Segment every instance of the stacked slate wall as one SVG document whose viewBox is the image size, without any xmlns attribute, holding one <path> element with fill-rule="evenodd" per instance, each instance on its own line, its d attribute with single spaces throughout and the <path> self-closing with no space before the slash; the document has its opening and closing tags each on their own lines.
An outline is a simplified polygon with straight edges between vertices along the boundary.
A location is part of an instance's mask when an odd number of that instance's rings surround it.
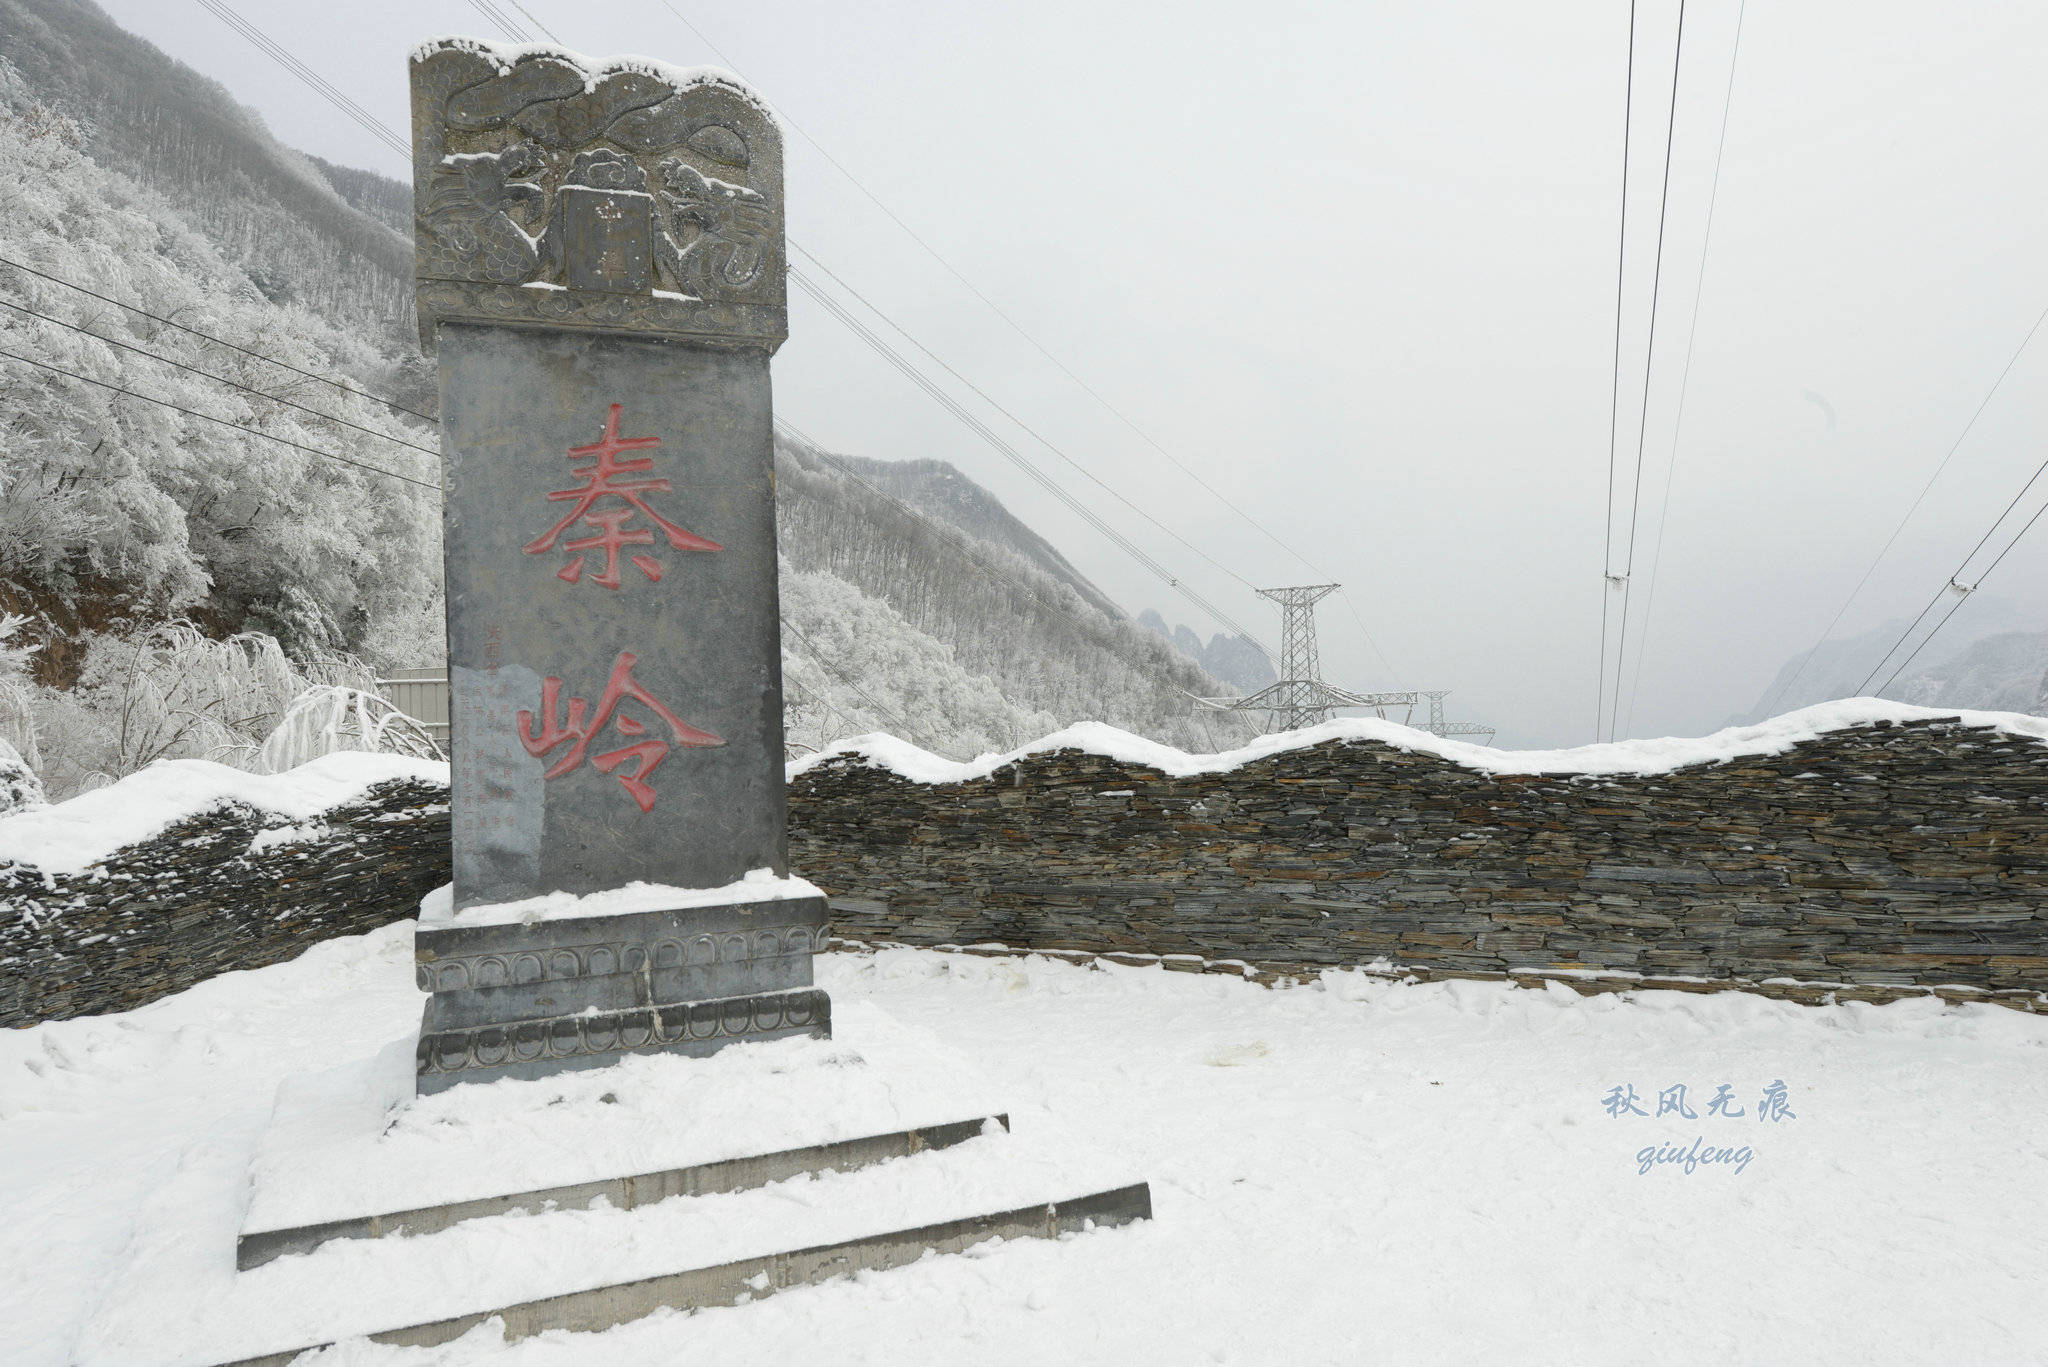
<svg viewBox="0 0 2048 1367">
<path fill-rule="evenodd" d="M 446 790 L 437 784 L 408 781 L 380 784 L 357 802 L 333 809 L 321 822 L 299 826 L 283 844 L 269 836 L 254 850 L 259 832 L 286 825 L 280 818 L 232 803 L 191 818 L 74 876 L 51 875 L 13 865 L 0 866 L 0 1027 L 129 1009 L 230 970 L 260 967 L 295 957 L 322 939 L 363 933 L 415 913 L 421 896 L 448 881 L 449 821 Z"/>
<path fill-rule="evenodd" d="M 1942 721 L 1837 730 L 1788 750 L 1651 776 L 1493 775 L 1375 742 L 1335 742 L 1279 754 L 1227 773 L 1183 778 L 1073 750 L 1032 755 L 977 781 L 924 786 L 849 756 L 804 772 L 792 787 L 792 865 L 830 892 L 836 933 L 857 940 L 1120 951 L 1315 967 L 1387 961 L 1437 974 L 1503 975 L 1520 971 L 1966 987 L 1997 991 L 2048 990 L 2048 747 L 2032 739 Z"/>
<path fill-rule="evenodd" d="M 1650 776 L 1491 775 L 1376 742 L 1338 742 L 1282 753 L 1224 773 L 1173 779 L 1145 767 L 1071 750 L 1034 754 L 978 780 L 926 786 L 849 756 L 811 767 L 790 785 L 791 866 L 830 893 L 836 933 L 858 941 L 1010 947 L 1245 962 L 1284 971 L 1385 961 L 1424 976 L 1567 974 L 1584 987 L 1704 979 L 1818 1001 L 1820 993 L 1768 979 L 1866 985 L 1853 996 L 1954 985 L 2034 1008 L 2048 997 L 2048 749 L 2035 740 L 1946 721 L 1838 730 L 1788 750 Z M 326 833 L 252 850 L 259 830 L 280 822 L 234 806 L 192 819 L 73 878 L 0 867 L 0 1026 L 127 1008 L 228 970 L 276 963 L 329 936 L 360 933 L 413 914 L 420 896 L 449 879 L 446 792 L 430 784 L 390 783 L 326 817 Z"/>
</svg>

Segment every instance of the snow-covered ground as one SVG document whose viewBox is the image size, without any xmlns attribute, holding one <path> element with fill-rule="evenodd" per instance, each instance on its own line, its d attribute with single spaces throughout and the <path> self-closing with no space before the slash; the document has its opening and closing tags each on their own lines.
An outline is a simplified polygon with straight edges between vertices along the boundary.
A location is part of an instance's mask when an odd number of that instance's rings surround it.
<svg viewBox="0 0 2048 1367">
<path fill-rule="evenodd" d="M 1800 1362 L 2048 1362 L 2048 1051 L 2048 1021 L 1995 1007 L 1948 1008 L 1932 1002 L 1811 1008 L 1734 994 L 1646 993 L 1633 1000 L 1471 983 L 1402 986 L 1349 973 L 1278 991 L 1215 976 L 895 951 L 820 959 L 823 981 L 843 1004 L 866 1002 L 957 1043 L 1019 1104 L 1041 1106 L 1136 1164 L 1153 1182 L 1155 1221 L 1054 1243 L 1030 1240 L 694 1315 L 664 1314 L 596 1336 L 549 1335 L 505 1348 L 486 1330 L 434 1351 L 343 1343 L 320 1363 L 623 1367 L 719 1360 L 855 1363 Z M 180 1240 L 195 1259 L 231 1259 L 235 1212 L 218 1199 L 165 1207 L 166 1193 L 218 1191 L 240 1180 L 280 1079 L 383 1042 L 392 1019 L 414 1013 L 409 925 L 318 946 L 296 962 L 220 978 L 138 1011 L 0 1034 L 0 1356 L 20 1367 L 60 1367 L 137 1241 Z M 1748 1162 L 1638 1165 L 1638 1154 L 1697 1140 Z M 1682 1082 L 1697 1120 L 1655 1115 L 1660 1091 Z M 1615 1087 L 1632 1087 L 1644 1115 L 1607 1113 Z M 1788 1117 L 1759 1119 L 1759 1101 L 1780 1081 Z M 1742 1117 L 1707 1113 L 1723 1083 Z"/>
</svg>

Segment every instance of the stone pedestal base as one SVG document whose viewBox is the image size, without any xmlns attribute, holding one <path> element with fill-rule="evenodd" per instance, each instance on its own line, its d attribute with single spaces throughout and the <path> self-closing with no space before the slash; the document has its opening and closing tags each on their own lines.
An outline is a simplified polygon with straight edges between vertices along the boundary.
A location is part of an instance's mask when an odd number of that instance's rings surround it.
<svg viewBox="0 0 2048 1367">
<path fill-rule="evenodd" d="M 729 1043 L 801 1035 L 830 1037 L 830 1000 L 812 985 L 812 954 L 823 945 L 827 912 L 823 897 L 801 897 L 670 910 L 499 924 L 422 924 L 416 934 L 417 983 L 431 995 L 423 1013 L 416 1064 L 418 1092 L 426 1095 L 468 1081 L 539 1077 L 612 1063 L 626 1054 L 649 1052 L 707 1055 Z"/>
</svg>

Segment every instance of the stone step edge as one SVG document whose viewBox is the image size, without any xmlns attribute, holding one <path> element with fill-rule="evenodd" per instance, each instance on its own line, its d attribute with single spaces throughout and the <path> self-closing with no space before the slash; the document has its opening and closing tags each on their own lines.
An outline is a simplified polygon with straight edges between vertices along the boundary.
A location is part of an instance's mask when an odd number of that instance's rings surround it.
<svg viewBox="0 0 2048 1367">
<path fill-rule="evenodd" d="M 631 1209 L 676 1196 L 699 1196 L 747 1190 L 805 1174 L 826 1171 L 848 1171 L 926 1151 L 947 1148 L 981 1135 L 990 1119 L 1008 1131 L 1006 1113 L 643 1173 L 386 1213 L 263 1230 L 244 1230 L 237 1238 L 236 1267 L 244 1272 L 286 1255 L 309 1253 L 330 1240 L 424 1235 L 470 1220 L 494 1217 L 518 1209 L 537 1210 L 549 1204 L 562 1209 L 587 1209 L 601 1197 L 618 1209 Z"/>
<path fill-rule="evenodd" d="M 1057 1237 L 1095 1227 L 1112 1227 L 1152 1218 L 1149 1184 L 1143 1182 L 1070 1199 L 954 1220 L 581 1291 L 369 1334 L 369 1340 L 386 1345 L 428 1347 L 448 1342 L 495 1318 L 502 1321 L 505 1341 L 512 1342 L 550 1330 L 596 1333 L 665 1308 L 686 1310 L 741 1303 L 783 1290 L 865 1270 L 880 1271 L 917 1261 L 928 1252 L 959 1253 L 994 1238 Z M 286 1367 L 301 1354 L 332 1345 L 314 1342 L 291 1350 L 223 1363 L 218 1367 Z"/>
<path fill-rule="evenodd" d="M 1809 981 L 1786 978 L 1692 978 L 1593 970 L 1568 966 L 1512 968 L 1502 972 L 1395 965 L 1383 960 L 1360 964 L 1313 964 L 1296 962 L 1205 958 L 1197 955 L 1018 947 L 999 944 L 914 944 L 883 940 L 859 940 L 836 936 L 825 942 L 827 951 L 861 953 L 902 948 L 978 957 L 1013 958 L 1035 955 L 1083 965 L 1104 963 L 1238 977 L 1271 988 L 1313 982 L 1323 971 L 1354 971 L 1394 981 L 1429 982 L 1455 980 L 1502 982 L 1527 988 L 1554 982 L 1584 995 L 1659 990 L 1705 993 L 1739 991 L 1816 1007 L 1851 1001 L 1878 1004 L 1933 996 L 1951 1005 L 1992 1004 L 2029 1013 L 2048 1014 L 2048 993 L 2027 989 L 1986 989 L 1962 984 L 1933 986 Z"/>
</svg>

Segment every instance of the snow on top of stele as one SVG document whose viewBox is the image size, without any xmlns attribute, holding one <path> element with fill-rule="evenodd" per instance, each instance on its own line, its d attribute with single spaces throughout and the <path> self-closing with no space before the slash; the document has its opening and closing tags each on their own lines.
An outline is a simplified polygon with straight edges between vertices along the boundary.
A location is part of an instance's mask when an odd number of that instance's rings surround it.
<svg viewBox="0 0 2048 1367">
<path fill-rule="evenodd" d="M 583 894 L 558 891 L 509 902 L 474 905 L 457 910 L 453 905 L 452 884 L 438 887 L 420 899 L 419 921 L 426 927 L 527 923 L 587 917 L 685 909 L 825 896 L 821 890 L 803 878 L 776 875 L 771 868 L 750 870 L 740 879 L 717 888 L 686 888 L 635 881 L 618 888 Z"/>
<path fill-rule="evenodd" d="M 586 92 L 594 91 L 600 82 L 613 75 L 630 72 L 648 75 L 682 91 L 698 86 L 713 85 L 724 86 L 740 96 L 771 120 L 776 119 L 772 107 L 733 71 L 712 65 L 682 66 L 639 55 L 619 55 L 598 59 L 555 44 L 502 42 L 461 35 L 446 35 L 423 40 L 411 50 L 410 61 L 421 62 L 441 51 L 450 49 L 472 53 L 496 64 L 500 75 L 508 74 L 516 62 L 529 57 L 548 57 L 583 73 Z"/>
<path fill-rule="evenodd" d="M 0 861 L 35 868 L 48 875 L 77 875 L 123 848 L 150 839 L 173 825 L 226 803 L 241 803 L 261 813 L 301 824 L 363 797 L 370 789 L 386 781 L 412 779 L 446 787 L 450 770 L 445 762 L 366 752 L 335 752 L 279 774 L 256 774 L 202 759 L 161 760 L 108 786 L 86 792 L 61 803 L 0 817 Z"/>
<path fill-rule="evenodd" d="M 1753 725 L 1728 728 L 1704 737 L 1637 739 L 1550 750 L 1501 750 L 1447 739 L 1384 719 L 1341 718 L 1318 726 L 1263 736 L 1239 749 L 1212 754 L 1191 754 L 1101 723 L 1081 722 L 1012 751 L 961 761 L 945 759 L 883 732 L 849 738 L 788 763 L 789 780 L 840 757 L 853 756 L 916 783 L 945 784 L 979 780 L 1031 755 L 1072 749 L 1159 771 L 1170 779 L 1226 772 L 1274 755 L 1336 741 L 1376 741 L 1404 751 L 1432 754 L 1479 772 L 1504 774 L 1650 775 L 1753 756 L 1779 754 L 1835 731 L 1876 724 L 1944 720 L 2048 741 L 2048 719 L 2019 713 L 1921 707 L 1867 696 L 1814 705 Z"/>
</svg>

